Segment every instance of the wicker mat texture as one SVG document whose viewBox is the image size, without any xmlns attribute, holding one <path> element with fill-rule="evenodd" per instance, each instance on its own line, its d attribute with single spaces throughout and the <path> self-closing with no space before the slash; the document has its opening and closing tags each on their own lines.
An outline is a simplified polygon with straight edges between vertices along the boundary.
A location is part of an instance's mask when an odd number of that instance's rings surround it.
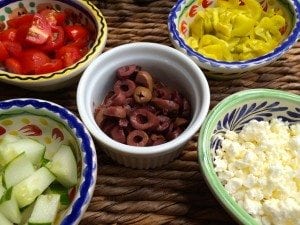
<svg viewBox="0 0 300 225">
<path fill-rule="evenodd" d="M 221 206 L 213 196 L 205 183 L 199 170 L 196 151 L 197 135 L 192 139 L 178 159 L 162 168 L 150 170 L 133 170 L 119 165 L 111 160 L 97 146 L 98 156 L 98 178 L 93 198 L 80 224 L 81 225 L 119 224 L 149 225 L 174 224 L 183 224 L 187 225 L 202 224 L 209 225 L 236 224 Z M 108 37 L 105 51 L 119 45 L 131 42 L 144 41 L 160 43 L 171 46 L 167 26 L 167 17 L 170 10 L 176 1 L 172 0 L 159 0 L 155 1 L 139 0 L 103 0 L 99 1 L 93 1 L 101 10 L 106 19 L 108 26 Z M 300 41 L 286 54 L 271 65 L 246 73 L 240 78 L 222 81 L 208 79 L 211 91 L 211 108 L 228 95 L 245 89 L 256 88 L 274 88 L 300 94 Z M 0 84 L 0 100 L 21 97 L 32 97 L 50 100 L 66 107 L 78 115 L 76 104 L 76 92 L 77 84 L 62 90 L 44 93 L 25 90 L 6 84 Z"/>
</svg>

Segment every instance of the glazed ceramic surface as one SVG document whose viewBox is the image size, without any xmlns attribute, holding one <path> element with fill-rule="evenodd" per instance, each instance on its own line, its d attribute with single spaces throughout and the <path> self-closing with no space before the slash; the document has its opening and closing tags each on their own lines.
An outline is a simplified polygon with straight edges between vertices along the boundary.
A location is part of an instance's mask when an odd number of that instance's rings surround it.
<svg viewBox="0 0 300 225">
<path fill-rule="evenodd" d="M 269 121 L 273 118 L 279 118 L 292 124 L 296 122 L 300 122 L 300 96 L 290 93 L 282 91 L 269 89 L 255 89 L 238 92 L 226 98 L 213 108 L 202 125 L 198 141 L 198 160 L 200 164 L 200 167 L 208 185 L 213 193 L 226 210 L 241 224 L 257 225 L 256 221 L 243 209 L 239 206 L 227 192 L 218 178 L 214 170 L 213 160 L 212 159 L 215 154 L 215 151 L 222 145 L 222 141 L 220 138 L 220 134 L 224 134 L 226 130 L 231 130 L 237 132 L 241 130 L 246 123 L 253 119 L 260 121 Z"/>
<path fill-rule="evenodd" d="M 201 67 L 217 73 L 221 73 L 221 75 L 217 74 L 216 75 L 212 74 L 209 76 L 220 79 L 225 79 L 232 75 L 227 74 L 230 73 L 240 73 L 258 68 L 266 65 L 277 59 L 294 45 L 298 38 L 300 33 L 300 3 L 296 0 L 287 0 L 289 1 L 278 0 L 278 6 L 283 7 L 286 12 L 286 18 L 289 18 L 289 22 L 287 25 L 286 32 L 290 32 L 287 38 L 275 49 L 271 52 L 267 54 L 254 59 L 236 62 L 230 62 L 220 61 L 208 58 L 202 55 L 187 45 L 185 39 L 189 34 L 189 26 L 199 11 L 205 10 L 210 7 L 214 7 L 216 3 L 216 0 L 179 0 L 174 6 L 171 11 L 168 18 L 168 27 L 171 41 L 176 48 L 189 56 Z M 260 2 L 263 8 L 268 7 L 268 0 L 262 0 Z"/>
<path fill-rule="evenodd" d="M 142 169 L 152 168 L 164 165 L 179 155 L 183 146 L 198 130 L 207 113 L 210 100 L 210 96 L 208 84 L 204 75 L 198 66 L 184 54 L 170 47 L 159 44 L 141 42 L 122 45 L 108 51 L 99 56 L 85 71 L 79 83 L 77 91 L 77 102 L 78 110 L 83 121 L 107 154 L 117 161 L 125 166 Z M 117 142 L 106 135 L 97 125 L 94 118 L 94 113 L 97 106 L 102 102 L 108 91 L 112 89 L 116 71 L 119 67 L 134 64 L 141 66 L 145 70 L 152 74 L 155 80 L 159 80 L 171 88 L 178 90 L 190 101 L 192 108 L 192 116 L 191 121 L 186 129 L 178 137 L 171 141 L 157 146 L 141 147 L 131 146 Z"/>
<path fill-rule="evenodd" d="M 73 225 L 78 224 L 92 197 L 96 180 L 97 170 L 97 162 L 95 148 L 92 140 L 87 130 L 78 118 L 65 108 L 53 103 L 36 99 L 15 99 L 0 102 L 0 141 L 6 134 L 17 135 L 23 137 L 29 137 L 36 140 L 45 145 L 48 153 L 52 149 L 56 149 L 62 144 L 68 144 L 72 149 L 76 158 L 78 167 L 78 184 L 70 193 L 70 197 L 73 198 L 71 205 L 59 215 L 56 224 L 67 225 Z"/>
<path fill-rule="evenodd" d="M 69 1 L 65 0 L 55 0 L 51 1 L 39 0 L 25 0 L 20 1 L 10 0 L 0 1 L 0 30 L 6 27 L 6 21 L 16 17 L 25 13 L 32 13 L 47 8 L 59 10 L 64 10 L 67 14 L 67 20 L 70 24 L 75 23 L 79 23 L 85 25 L 91 32 L 90 49 L 87 54 L 76 63 L 66 68 L 52 73 L 37 75 L 20 75 L 7 72 L 0 66 L 0 81 L 23 87 L 24 88 L 42 91 L 57 89 L 72 84 L 76 79 L 91 62 L 91 61 L 101 53 L 106 43 L 107 35 L 107 27 L 105 19 L 98 8 L 89 1 L 79 1 L 73 0 Z"/>
</svg>

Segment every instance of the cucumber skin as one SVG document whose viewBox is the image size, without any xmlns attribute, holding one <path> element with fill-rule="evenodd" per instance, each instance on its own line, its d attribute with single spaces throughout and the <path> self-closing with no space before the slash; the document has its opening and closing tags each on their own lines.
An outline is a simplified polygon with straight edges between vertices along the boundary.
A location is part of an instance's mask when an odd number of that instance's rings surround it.
<svg viewBox="0 0 300 225">
<path fill-rule="evenodd" d="M 32 203 L 38 196 L 42 194 L 55 179 L 55 176 L 45 167 L 41 167 L 41 168 L 37 170 L 34 174 L 24 180 L 15 186 L 14 186 L 13 190 L 13 194 L 14 194 L 18 202 L 20 208 L 22 208 Z M 33 187 L 32 183 L 36 183 L 41 184 L 41 182 L 37 182 L 42 180 L 44 177 L 44 181 L 42 186 L 42 190 L 38 189 L 38 193 L 36 187 Z M 26 196 L 24 196 L 24 191 L 26 194 L 26 190 L 29 194 Z M 32 190 L 33 188 L 35 192 L 31 194 Z M 45 178 L 46 176 L 47 180 L 45 182 Z M 29 195 L 32 194 L 32 196 Z"/>
</svg>

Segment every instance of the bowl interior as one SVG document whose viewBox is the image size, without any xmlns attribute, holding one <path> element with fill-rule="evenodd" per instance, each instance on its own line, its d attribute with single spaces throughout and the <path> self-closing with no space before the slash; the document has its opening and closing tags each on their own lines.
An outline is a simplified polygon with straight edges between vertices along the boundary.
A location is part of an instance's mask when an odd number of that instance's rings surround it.
<svg viewBox="0 0 300 225">
<path fill-rule="evenodd" d="M 91 66 L 87 68 L 80 82 L 77 93 L 79 105 L 85 104 L 79 107 L 79 112 L 81 108 L 86 112 L 80 113 L 84 122 L 89 121 L 88 127 L 91 128 L 91 132 L 100 139 L 103 139 L 104 134 L 97 125 L 94 119 L 94 113 L 97 106 L 101 104 L 104 98 L 110 90 L 112 90 L 116 75 L 116 70 L 120 67 L 127 65 L 135 64 L 141 66 L 143 70 L 149 71 L 156 81 L 161 81 L 169 87 L 179 91 L 189 100 L 192 107 L 192 116 L 190 124 L 180 136 L 194 131 L 189 131 L 189 127 L 195 129 L 195 124 L 199 125 L 199 121 L 206 115 L 209 99 L 209 95 L 207 82 L 201 70 L 189 59 L 181 53 L 169 47 L 157 44 L 145 43 L 136 43 L 122 46 L 106 52 L 96 59 Z M 151 147 L 146 147 L 154 152 L 156 151 Z M 175 145 L 174 140 L 167 143 L 172 142 L 171 146 Z M 165 144 L 155 147 L 158 149 Z M 132 148 L 126 145 L 128 149 Z M 99 133 L 102 134 L 100 138 Z M 106 140 L 110 142 L 113 140 Z M 113 141 L 116 145 L 118 143 Z"/>
<path fill-rule="evenodd" d="M 208 8 L 212 8 L 215 7 L 217 0 L 206 0 L 202 1 L 192 0 L 187 0 L 182 2 L 182 6 L 177 13 L 177 17 L 175 21 L 176 26 L 179 32 L 180 37 L 184 40 L 188 38 L 190 34 L 189 30 L 189 26 L 194 20 L 196 16 L 199 11 L 204 11 Z M 296 17 L 296 13 L 294 8 L 289 1 L 285 1 L 279 0 L 275 1 L 267 0 L 259 1 L 262 8 L 268 8 L 271 3 L 275 11 L 279 9 L 283 9 L 284 17 L 287 21 L 284 34 L 288 36 L 292 29 L 295 23 Z"/>
<path fill-rule="evenodd" d="M 18 100 L 6 101 L 0 103 L 0 108 L 1 112 L 0 119 L 0 140 L 7 134 L 18 136 L 25 138 L 30 138 L 38 141 L 46 147 L 45 159 L 50 159 L 54 154 L 53 150 L 57 149 L 63 144 L 70 145 L 76 159 L 77 164 L 78 184 L 69 191 L 69 196 L 71 203 L 68 208 L 59 212 L 56 223 L 57 224 L 71 224 L 69 222 L 73 220 L 78 220 L 82 209 L 78 208 L 79 207 L 85 208 L 85 205 L 80 205 L 77 200 L 81 198 L 89 199 L 90 189 L 93 185 L 93 176 L 91 172 L 95 158 L 95 152 L 93 149 L 93 144 L 88 134 L 81 130 L 83 128 L 80 122 L 75 120 L 77 119 L 61 107 L 48 102 L 39 101 L 35 100 L 19 99 Z M 66 215 L 68 220 L 66 223 L 65 219 Z M 84 194 L 81 193 L 84 188 Z"/>
<path fill-rule="evenodd" d="M 253 119 L 260 121 L 269 121 L 273 118 L 279 118 L 292 124 L 300 121 L 300 110 L 299 105 L 300 101 L 300 97 L 294 94 L 276 90 L 262 89 L 255 89 L 253 90 L 242 91 L 228 97 L 219 103 L 209 114 L 202 126 L 199 137 L 198 143 L 199 145 L 198 150 L 199 154 L 198 159 L 203 173 L 210 188 L 220 202 L 236 220 L 244 224 L 256 224 L 255 220 L 238 205 L 227 192 L 221 183 L 214 169 L 213 161 L 213 157 L 216 153 L 216 150 L 223 144 L 220 135 L 225 133 L 225 130 L 230 130 L 238 132 L 242 129 L 244 125 Z"/>
<path fill-rule="evenodd" d="M 287 37 L 283 39 L 282 43 L 273 50 L 266 54 L 250 59 L 237 61 L 225 61 L 212 59 L 201 54 L 186 43 L 186 40 L 189 35 L 189 28 L 190 24 L 195 18 L 198 11 L 202 11 L 215 6 L 216 4 L 216 0 L 207 0 L 203 1 L 189 0 L 179 0 L 172 9 L 169 15 L 168 22 L 168 26 L 170 33 L 170 38 L 174 46 L 179 50 L 183 52 L 192 58 L 196 64 L 203 68 L 216 72 L 221 74 L 206 74 L 207 76 L 219 79 L 226 79 L 230 76 L 223 76 L 223 74 L 232 74 L 237 73 L 237 74 L 257 68 L 268 64 L 277 59 L 290 48 L 292 47 L 297 40 L 300 33 L 300 24 L 299 17 L 300 5 L 298 1 L 291 0 L 289 1 L 281 1 L 283 0 L 273 1 L 269 0 L 259 1 L 263 7 L 267 7 L 271 4 L 275 7 L 283 9 L 285 19 L 288 22 L 282 31 L 285 30 L 284 34 Z"/>
<path fill-rule="evenodd" d="M 5 29 L 6 27 L 6 21 L 10 19 L 15 18 L 23 14 L 36 12 L 43 9 L 54 9 L 60 11 L 64 11 L 66 14 L 66 24 L 72 24 L 79 23 L 85 26 L 89 31 L 90 38 L 89 47 L 90 49 L 87 54 L 76 63 L 68 67 L 53 73 L 34 75 L 24 75 L 14 74 L 6 72 L 0 63 L 0 77 L 13 79 L 16 81 L 31 81 L 55 78 L 62 78 L 62 75 L 67 76 L 65 75 L 73 76 L 79 73 L 83 70 L 87 61 L 92 59 L 100 53 L 104 47 L 106 40 L 106 23 L 104 18 L 98 9 L 91 3 L 87 2 L 60 0 L 47 1 L 43 0 L 33 0 L 19 1 L 9 0 L 7 1 L 0 2 L 0 30 Z M 72 71 L 75 69 L 79 72 L 75 74 Z"/>
</svg>

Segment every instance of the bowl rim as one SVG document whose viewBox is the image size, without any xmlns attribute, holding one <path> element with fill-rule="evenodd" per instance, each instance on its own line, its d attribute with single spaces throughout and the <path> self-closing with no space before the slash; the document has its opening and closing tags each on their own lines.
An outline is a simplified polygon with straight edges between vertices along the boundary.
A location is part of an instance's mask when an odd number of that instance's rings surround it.
<svg viewBox="0 0 300 225">
<path fill-rule="evenodd" d="M 73 134 L 72 135 L 77 139 L 81 139 L 81 141 L 77 141 L 81 151 L 82 170 L 81 171 L 80 181 L 77 192 L 72 202 L 68 208 L 65 212 L 61 221 L 61 225 L 74 225 L 79 223 L 88 206 L 93 194 L 96 182 L 97 176 L 97 158 L 95 146 L 93 142 L 92 138 L 82 122 L 70 111 L 62 106 L 52 102 L 44 100 L 33 98 L 16 98 L 12 99 L 0 101 L 0 111 L 2 111 L 19 108 L 28 108 L 33 109 L 38 111 L 43 110 L 49 112 L 56 117 L 60 118 L 60 122 L 68 125 L 70 130 Z"/>
<path fill-rule="evenodd" d="M 78 75 L 84 70 L 85 66 L 91 62 L 97 55 L 97 54 L 103 50 L 106 44 L 107 38 L 107 24 L 105 19 L 99 8 L 98 8 L 90 1 L 78 1 L 72 0 L 68 1 L 64 0 L 55 0 L 66 4 L 71 5 L 82 11 L 88 12 L 90 17 L 91 17 L 98 28 L 96 37 L 95 41 L 89 50 L 79 61 L 74 64 L 70 66 L 54 72 L 50 73 L 41 74 L 35 75 L 28 75 L 11 73 L 4 70 L 0 70 L 0 79 L 11 81 L 18 83 L 25 83 L 46 82 L 54 80 L 59 79 L 65 80 L 73 77 L 77 75 L 73 72 L 78 70 Z M 11 0 L 10 2 L 6 3 L 4 7 L 9 4 L 15 2 L 15 0 Z M 22 1 L 18 0 L 16 1 Z"/>
<path fill-rule="evenodd" d="M 215 126 L 216 122 L 223 113 L 223 111 L 228 109 L 232 107 L 237 103 L 241 101 L 246 102 L 249 100 L 265 98 L 275 98 L 279 100 L 281 99 L 298 104 L 300 103 L 300 96 L 296 94 L 280 90 L 264 88 L 257 88 L 255 89 L 250 89 L 237 92 L 228 96 L 221 101 L 211 110 L 203 123 L 199 133 L 198 140 L 198 145 L 197 149 L 198 155 L 198 162 L 205 181 L 211 191 L 219 202 L 230 215 L 238 222 L 249 225 L 256 225 L 258 224 L 255 219 L 246 212 L 231 196 L 226 190 L 220 181 L 214 169 L 211 157 L 210 142 L 211 137 L 208 131 Z"/>
<path fill-rule="evenodd" d="M 105 52 L 98 57 L 90 64 L 83 74 L 79 82 L 77 90 L 77 105 L 79 113 L 83 121 L 93 136 L 112 151 L 121 153 L 125 155 L 130 155 L 150 157 L 154 155 L 160 155 L 168 153 L 172 151 L 177 147 L 183 144 L 191 138 L 199 129 L 208 111 L 210 102 L 210 95 L 209 86 L 204 74 L 200 68 L 187 56 L 174 48 L 162 44 L 147 42 L 134 42 L 120 45 Z M 168 53 L 172 58 L 177 57 L 184 61 L 189 68 L 197 75 L 198 82 L 202 84 L 202 90 L 207 98 L 202 98 L 202 101 L 200 113 L 188 130 L 175 139 L 164 144 L 154 146 L 140 147 L 132 146 L 120 143 L 110 138 L 99 128 L 94 119 L 89 117 L 89 112 L 85 99 L 81 93 L 85 93 L 85 90 L 93 76 L 92 72 L 97 64 L 101 64 L 101 62 L 116 55 L 120 52 L 129 52 L 133 49 L 141 49 L 145 51 L 149 50 Z M 143 148 L 142 151 L 139 149 Z M 110 146 L 113 145 L 113 148 Z"/>
<path fill-rule="evenodd" d="M 289 5 L 295 12 L 295 16 L 294 18 L 295 22 L 294 26 L 289 35 L 282 43 L 269 53 L 259 57 L 253 59 L 236 62 L 229 62 L 212 59 L 204 56 L 199 53 L 186 44 L 183 38 L 181 38 L 179 33 L 178 28 L 176 21 L 178 20 L 178 14 L 184 6 L 187 0 L 178 0 L 171 10 L 168 16 L 168 23 L 169 35 L 171 40 L 175 47 L 179 49 L 198 62 L 213 67 L 229 69 L 241 69 L 245 70 L 245 69 L 257 66 L 277 59 L 284 53 L 290 49 L 297 41 L 300 36 L 300 2 L 297 0 L 290 0 L 286 1 Z"/>
</svg>

